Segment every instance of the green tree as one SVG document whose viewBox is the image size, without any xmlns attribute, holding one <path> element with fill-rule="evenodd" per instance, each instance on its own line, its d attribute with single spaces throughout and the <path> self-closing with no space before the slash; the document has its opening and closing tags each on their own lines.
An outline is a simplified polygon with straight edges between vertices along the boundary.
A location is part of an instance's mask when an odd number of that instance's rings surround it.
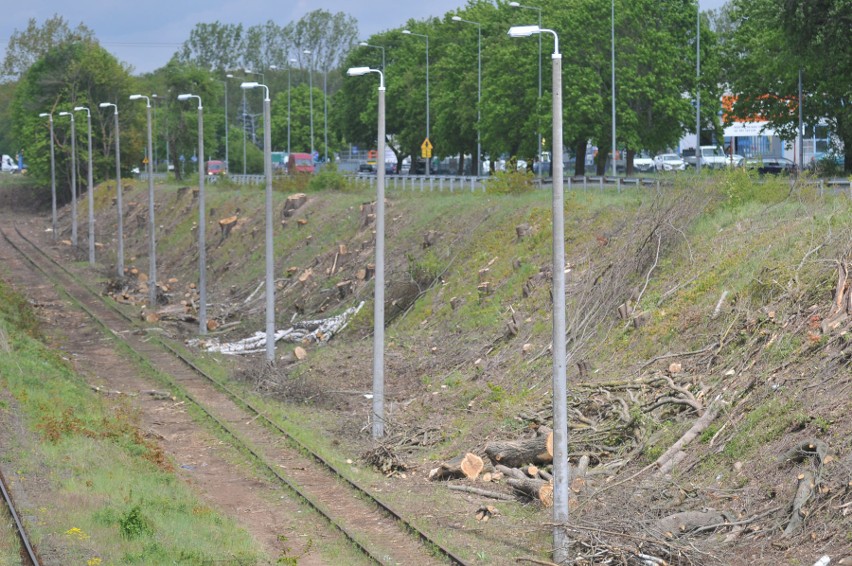
<svg viewBox="0 0 852 566">
<path fill-rule="evenodd" d="M 40 27 L 35 18 L 30 18 L 26 30 L 13 32 L 9 39 L 0 74 L 10 77 L 20 77 L 31 65 L 44 56 L 53 48 L 59 45 L 76 41 L 94 41 L 94 33 L 81 22 L 77 27 L 72 29 L 63 17 L 55 14 L 54 16 L 45 20 Z"/>
<path fill-rule="evenodd" d="M 308 85 L 303 83 L 291 88 L 290 115 L 291 121 L 290 130 L 292 151 L 309 153 L 311 148 L 310 131 L 310 110 L 309 89 Z M 273 149 L 287 149 L 287 91 L 275 95 L 271 105 L 271 114 L 272 130 L 271 134 Z M 315 86 L 313 90 L 314 149 L 321 155 L 325 155 L 324 134 L 323 92 Z M 329 124 L 330 128 L 329 141 L 331 146 L 333 140 L 337 138 L 335 123 L 331 118 L 330 113 Z"/>
<path fill-rule="evenodd" d="M 845 150 L 845 169 L 852 172 L 852 105 L 850 100 L 849 77 L 852 72 L 852 54 L 848 34 L 852 21 L 852 0 L 822 0 L 805 2 L 796 0 L 731 0 L 731 19 L 736 23 L 726 41 L 726 71 L 732 91 L 736 97 L 732 110 L 734 116 L 744 118 L 759 116 L 768 121 L 782 139 L 793 141 L 797 135 L 798 119 L 798 73 L 802 70 L 804 94 L 803 117 L 807 124 L 815 125 L 822 119 L 828 120 L 831 129 L 843 143 Z"/>
<path fill-rule="evenodd" d="M 127 69 L 94 41 L 74 41 L 54 47 L 29 67 L 20 80 L 11 105 L 13 133 L 27 157 L 30 173 L 44 183 L 49 179 L 50 166 L 48 125 L 46 119 L 39 117 L 39 113 L 49 112 L 55 115 L 57 179 L 61 186 L 60 198 L 67 199 L 70 195 L 68 188 L 70 184 L 70 129 L 67 119 L 58 116 L 59 111 L 70 111 L 76 106 L 86 106 L 92 111 L 93 163 L 93 176 L 96 182 L 110 174 L 114 165 L 112 150 L 113 113 L 99 112 L 99 102 L 125 100 L 130 90 L 131 80 Z M 81 178 L 85 180 L 88 166 L 86 122 L 84 114 L 76 112 L 78 161 Z M 122 149 L 131 155 L 139 146 L 132 140 L 123 140 Z M 129 127 L 133 122 L 133 115 L 120 115 L 122 122 Z"/>
<path fill-rule="evenodd" d="M 239 68 L 244 59 L 245 45 L 245 36 L 242 24 L 224 24 L 217 21 L 212 23 L 199 23 L 191 30 L 190 35 L 175 56 L 178 62 L 190 63 L 203 69 L 223 71 Z"/>
</svg>

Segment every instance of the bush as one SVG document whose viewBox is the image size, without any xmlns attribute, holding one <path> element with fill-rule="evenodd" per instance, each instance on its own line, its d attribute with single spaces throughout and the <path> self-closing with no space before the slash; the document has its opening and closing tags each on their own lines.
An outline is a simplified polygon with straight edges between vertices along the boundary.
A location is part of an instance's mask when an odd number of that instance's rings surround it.
<svg viewBox="0 0 852 566">
<path fill-rule="evenodd" d="M 349 181 L 343 174 L 338 171 L 337 167 L 333 162 L 323 167 L 321 171 L 312 176 L 308 184 L 308 188 L 313 191 L 331 190 L 340 191 L 345 190 L 349 185 Z"/>
<path fill-rule="evenodd" d="M 503 171 L 495 173 L 488 181 L 487 186 L 487 192 L 493 194 L 521 194 L 533 191 L 535 187 L 535 178 L 533 174 L 528 172 L 512 171 Z"/>
</svg>

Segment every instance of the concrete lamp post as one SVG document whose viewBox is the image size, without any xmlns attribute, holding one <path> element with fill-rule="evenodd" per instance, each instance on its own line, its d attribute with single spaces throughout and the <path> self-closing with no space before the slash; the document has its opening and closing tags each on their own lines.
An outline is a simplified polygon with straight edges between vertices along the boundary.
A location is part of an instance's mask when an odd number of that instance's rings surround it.
<svg viewBox="0 0 852 566">
<path fill-rule="evenodd" d="M 478 34 L 478 65 L 477 69 L 478 83 L 477 114 L 477 156 L 476 160 L 477 168 L 477 177 L 482 173 L 481 160 L 482 156 L 481 147 L 481 27 L 481 23 L 463 19 L 458 16 L 453 16 L 452 20 L 456 22 L 468 23 L 477 26 Z"/>
<path fill-rule="evenodd" d="M 554 486 L 553 517 L 554 561 L 558 563 L 568 562 L 568 541 L 565 529 L 568 519 L 569 472 L 568 447 L 565 312 L 564 206 L 562 149 L 563 145 L 562 61 L 556 32 L 536 26 L 515 26 L 508 31 L 510 37 L 527 37 L 534 34 L 549 33 L 553 35 L 555 43 L 552 59 L 552 110 L 553 118 L 552 131 L 553 179 L 552 212 L 553 279 L 552 283 L 553 311 L 552 345 L 553 351 L 553 414 L 554 418 L 553 467 Z"/>
<path fill-rule="evenodd" d="M 385 168 L 384 164 L 385 146 L 385 92 L 384 75 L 382 71 L 368 67 L 352 67 L 347 70 L 347 75 L 352 77 L 375 73 L 381 77 L 378 92 L 377 173 L 376 230 L 374 310 L 373 369 L 372 438 L 378 439 L 384 436 L 384 293 L 384 219 Z"/>
<path fill-rule="evenodd" d="M 114 108 L 115 149 L 116 177 L 116 199 L 118 212 L 117 223 L 118 238 L 117 249 L 117 273 L 119 278 L 124 277 L 124 246 L 123 223 L 123 188 L 121 182 L 120 153 L 119 128 L 119 121 L 118 108 L 117 104 L 104 102 L 99 104 L 99 108 Z"/>
<path fill-rule="evenodd" d="M 76 153 L 76 132 L 75 121 L 73 113 L 64 111 L 59 113 L 59 116 L 69 116 L 71 125 L 71 165 L 72 169 L 71 180 L 71 186 L 72 198 L 71 202 L 72 208 L 71 212 L 72 220 L 72 232 L 71 237 L 72 245 L 76 248 L 78 244 L 77 229 L 77 191 L 76 180 L 77 176 Z"/>
<path fill-rule="evenodd" d="M 92 166 L 92 141 L 91 118 L 91 113 L 88 107 L 79 106 L 74 108 L 74 112 L 85 111 L 87 115 L 88 137 L 88 169 L 87 173 L 88 195 L 87 199 L 88 203 L 88 242 L 89 262 L 90 266 L 95 266 L 95 236 L 94 203 L 93 169 Z"/>
<path fill-rule="evenodd" d="M 38 117 L 48 117 L 49 125 L 50 145 L 51 167 L 51 185 L 52 207 L 52 234 L 55 242 L 57 238 L 57 202 L 55 176 L 55 154 L 54 137 L 53 118 L 52 113 L 40 113 Z"/>
<path fill-rule="evenodd" d="M 429 35 L 416 33 L 406 29 L 401 32 L 406 35 L 420 37 L 424 38 L 426 43 L 425 52 L 426 68 L 425 66 L 426 76 L 426 139 L 430 139 L 430 94 L 429 87 L 430 83 L 429 78 Z M 430 175 L 431 158 L 427 158 L 425 165 L 425 175 Z"/>
<path fill-rule="evenodd" d="M 240 87 L 245 90 L 260 88 L 264 89 L 263 113 L 264 117 L 264 168 L 266 183 L 265 193 L 266 221 L 265 249 L 266 261 L 266 359 L 269 364 L 274 364 L 275 358 L 275 333 L 274 300 L 275 295 L 274 280 L 273 233 L 273 200 L 271 150 L 271 125 L 269 88 L 265 85 L 255 82 L 243 82 Z"/>
<path fill-rule="evenodd" d="M 200 96 L 189 94 L 181 94 L 177 97 L 180 102 L 194 98 L 198 100 L 198 151 L 199 197 L 199 218 L 198 239 L 199 261 L 199 335 L 207 335 L 207 300 L 206 277 L 206 230 L 205 207 L 205 169 L 204 165 L 203 108 Z"/>
<path fill-rule="evenodd" d="M 147 124 L 147 162 L 146 166 L 148 181 L 148 194 L 149 216 L 148 220 L 149 240 L 149 305 L 153 310 L 157 305 L 156 262 L 156 254 L 154 184 L 153 169 L 152 112 L 151 101 L 149 97 L 141 94 L 134 94 L 129 96 L 129 100 L 137 100 L 144 99 L 146 102 Z"/>
</svg>

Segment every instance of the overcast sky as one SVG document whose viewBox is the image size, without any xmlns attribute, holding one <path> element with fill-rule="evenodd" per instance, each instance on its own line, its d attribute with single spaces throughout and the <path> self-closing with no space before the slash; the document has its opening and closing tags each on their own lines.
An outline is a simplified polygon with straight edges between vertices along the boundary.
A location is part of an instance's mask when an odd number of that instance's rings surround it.
<svg viewBox="0 0 852 566">
<path fill-rule="evenodd" d="M 54 14 L 60 14 L 73 27 L 82 22 L 92 30 L 102 45 L 120 60 L 133 66 L 136 73 L 148 72 L 165 65 L 172 55 L 189 36 L 191 29 L 199 22 L 243 23 L 244 27 L 262 23 L 270 19 L 282 26 L 316 9 L 347 13 L 357 19 L 361 37 L 365 38 L 375 33 L 401 26 L 410 18 L 423 19 L 431 16 L 440 17 L 465 5 L 467 0 L 281 0 L 274 2 L 255 0 L 146 0 L 139 2 L 120 0 L 12 0 L 0 12 L 0 57 L 4 57 L 9 38 L 15 30 L 24 30 L 30 18 L 35 18 L 39 24 Z M 701 10 L 719 8 L 726 0 L 700 0 Z"/>
</svg>

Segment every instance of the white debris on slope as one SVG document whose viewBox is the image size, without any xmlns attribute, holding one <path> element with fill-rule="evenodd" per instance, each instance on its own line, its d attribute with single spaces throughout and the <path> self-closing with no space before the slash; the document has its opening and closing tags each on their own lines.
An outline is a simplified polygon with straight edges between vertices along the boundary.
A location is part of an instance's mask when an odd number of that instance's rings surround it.
<svg viewBox="0 0 852 566">
<path fill-rule="evenodd" d="M 346 327 L 349 321 L 363 306 L 365 302 L 361 302 L 357 307 L 351 307 L 339 315 L 325 319 L 315 320 L 309 320 L 298 322 L 288 329 L 275 331 L 275 342 L 282 340 L 293 343 L 301 343 L 308 342 L 325 343 Z M 188 341 L 189 346 L 199 347 L 210 352 L 217 352 L 230 355 L 238 355 L 256 353 L 265 351 L 266 345 L 266 332 L 259 331 L 251 336 L 239 341 L 230 343 L 221 343 L 216 339 L 195 339 Z"/>
</svg>

